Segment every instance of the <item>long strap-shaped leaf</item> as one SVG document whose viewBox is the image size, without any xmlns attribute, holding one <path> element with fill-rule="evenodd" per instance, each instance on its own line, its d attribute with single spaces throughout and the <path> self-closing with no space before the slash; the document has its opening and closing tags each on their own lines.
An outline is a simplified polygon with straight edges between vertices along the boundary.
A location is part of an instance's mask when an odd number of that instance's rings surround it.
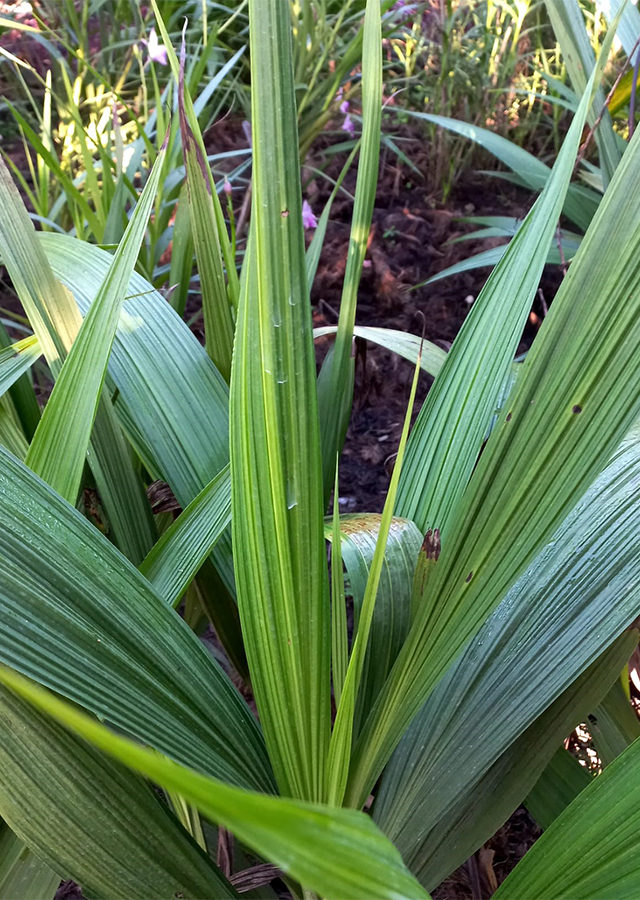
<svg viewBox="0 0 640 900">
<path fill-rule="evenodd" d="M 583 722 L 619 674 L 620 669 L 637 643 L 638 631 L 633 629 L 624 633 L 571 685 L 551 705 L 508 749 L 491 767 L 477 784 L 458 800 L 430 833 L 424 836 L 417 855 L 406 859 L 407 864 L 425 887 L 430 889 L 440 883 L 490 838 L 522 802 L 563 740 L 579 723 Z M 588 786 L 591 777 L 581 768 Z"/>
<path fill-rule="evenodd" d="M 413 577 L 419 551 L 422 544 L 422 536 L 413 522 L 395 517 L 391 521 L 374 611 L 357 704 L 355 726 L 355 734 L 370 710 L 391 668 L 408 632 L 411 620 L 411 600 Z M 354 514 L 340 517 L 341 556 L 354 606 L 354 631 L 356 631 L 380 527 L 380 514 Z M 334 541 L 333 535 L 326 530 L 327 537 Z"/>
<path fill-rule="evenodd" d="M 640 539 L 640 510 L 637 499 L 640 482 L 640 429 L 636 428 L 625 440 L 610 463 L 553 536 L 551 542 L 532 563 L 435 688 L 397 748 L 382 777 L 373 816 L 408 861 L 417 860 L 420 867 L 429 864 L 429 849 L 421 850 L 422 842 L 461 797 L 472 795 L 475 784 L 504 751 L 583 670 L 640 614 L 640 558 L 636 550 Z M 482 727 L 487 731 L 480 743 L 473 738 Z"/>
<path fill-rule="evenodd" d="M 9 389 L 33 364 L 42 354 L 38 341 L 35 335 L 26 338 L 10 346 L 0 350 L 0 396 Z"/>
<path fill-rule="evenodd" d="M 227 275 L 229 296 L 233 303 L 237 302 L 239 291 L 238 276 L 222 209 L 209 167 L 202 175 L 209 180 L 209 192 L 213 207 L 216 225 L 215 232 L 211 237 L 211 241 L 219 246 L 223 256 Z M 186 90 L 183 95 L 183 110 L 189 133 L 189 140 L 194 141 L 197 146 L 196 154 L 201 160 L 206 160 L 206 149 L 190 93 Z M 159 8 L 157 0 L 151 0 L 152 6 L 160 34 L 167 50 L 168 59 L 176 85 L 180 85 L 180 64 Z M 238 57 L 242 52 L 242 48 L 221 69 L 216 76 L 216 80 L 220 79 L 235 63 Z M 184 147 L 186 153 L 187 148 L 186 143 Z"/>
<path fill-rule="evenodd" d="M 548 828 L 493 896 L 498 900 L 518 899 L 526 895 L 544 900 L 566 900 L 577 897 L 597 897 L 603 900 L 636 900 L 640 884 L 640 860 L 638 854 L 638 829 L 640 825 L 640 739 L 638 739 L 605 769 Z"/>
<path fill-rule="evenodd" d="M 262 737 L 253 715 L 220 667 L 182 619 L 102 534 L 28 469 L 0 447 L 0 659 L 53 688 L 164 753 L 228 781 L 262 790 L 273 790 L 273 780 Z"/>
<path fill-rule="evenodd" d="M 31 851 L 6 824 L 0 824 L 0 898 L 21 898 L 21 900 L 53 900 L 60 883 L 60 877 L 44 862 Z"/>
<path fill-rule="evenodd" d="M 106 372 L 110 352 L 127 289 L 147 226 L 158 184 L 164 158 L 164 147 L 159 154 L 102 286 L 83 323 L 63 364 L 27 454 L 26 463 L 68 501 L 75 504 L 91 432 Z"/>
<path fill-rule="evenodd" d="M 207 352 L 224 378 L 229 382 L 234 334 L 234 324 L 224 276 L 222 256 L 213 198 L 212 183 L 207 161 L 201 149 L 202 140 L 198 141 L 188 120 L 185 105 L 184 69 L 185 63 L 185 43 L 183 38 L 180 61 L 179 98 L 180 125 L 187 178 L 191 224 L 200 278 Z"/>
<path fill-rule="evenodd" d="M 4 817 L 30 847 L 61 876 L 79 881 L 90 896 L 109 897 L 113 900 L 188 897 L 198 900 L 203 897 L 236 898 L 236 892 L 142 779 L 72 734 L 3 686 L 0 690 L 0 760 L 2 768 L 0 783 L 0 804 Z"/>
<path fill-rule="evenodd" d="M 175 607 L 200 567 L 231 520 L 231 487 L 229 466 L 226 466 L 191 503 L 163 535 L 140 566 L 140 571 L 153 585 L 156 591 Z"/>
<path fill-rule="evenodd" d="M 373 342 L 403 357 L 414 364 L 420 356 L 420 365 L 423 370 L 434 377 L 440 372 L 447 355 L 446 351 L 429 341 L 423 340 L 420 336 L 392 329 L 362 326 L 354 326 L 353 331 L 354 336 Z M 327 326 L 314 329 L 314 339 L 337 332 L 337 326 Z"/>
<path fill-rule="evenodd" d="M 583 13 L 578 0 L 546 0 L 545 5 L 566 66 L 572 86 L 578 95 L 584 92 L 587 81 L 587 73 L 594 67 L 595 57 L 587 31 Z M 606 187 L 610 182 L 622 156 L 610 114 L 605 102 L 606 98 L 604 89 L 600 87 L 597 92 L 589 116 L 589 122 L 592 127 L 597 123 L 595 138 L 598 148 L 604 185 Z M 614 19 L 620 21 L 620 13 Z"/>
<path fill-rule="evenodd" d="M 3 666 L 0 670 L 0 681 L 24 698 L 106 753 L 145 775 L 164 788 L 177 792 L 215 822 L 229 829 L 244 843 L 309 889 L 330 900 L 428 900 L 428 896 L 406 869 L 398 852 L 367 816 L 362 813 L 256 794 L 234 788 L 185 768 L 112 733 L 106 728 L 58 698 Z"/>
<path fill-rule="evenodd" d="M 19 194 L 8 173 L 5 164 L 0 160 L 0 201 L 4 213 L 0 220 L 0 253 L 54 377 L 58 376 L 66 355 L 80 328 L 82 320 L 76 304 L 69 292 L 55 277 L 42 249 L 39 239 Z M 107 394 L 103 392 L 96 415 L 89 459 L 103 503 L 107 512 L 113 536 L 120 549 L 138 565 L 152 545 L 155 535 L 154 525 L 147 500 Z"/>
<path fill-rule="evenodd" d="M 255 202 L 252 214 L 250 245 L 243 275 L 231 384 L 231 455 L 234 558 L 239 606 L 252 680 L 263 729 L 281 792 L 298 798 L 321 800 L 330 721 L 330 645 L 328 583 L 324 544 L 322 478 L 311 311 L 306 277 L 289 6 L 279 0 L 250 0 L 253 129 Z"/>
<path fill-rule="evenodd" d="M 363 129 L 352 222 L 334 353 L 328 357 L 318 379 L 318 397 L 321 428 L 324 495 L 327 502 L 333 487 L 336 454 L 341 453 L 351 413 L 354 378 L 354 362 L 351 350 L 356 312 L 358 288 L 366 251 L 377 185 L 380 150 L 382 91 L 381 14 L 378 0 L 367 0 L 363 36 L 362 80 Z"/>
<path fill-rule="evenodd" d="M 430 603 L 417 614 L 412 630 L 361 740 L 353 778 L 353 798 L 364 796 L 401 733 L 445 669 L 553 532 L 604 466 L 611 453 L 640 412 L 640 329 L 638 325 L 640 272 L 637 265 L 640 191 L 634 172 L 640 158 L 640 139 L 635 135 L 612 182 L 528 358 L 513 399 L 490 438 L 456 516 L 456 527 L 443 551 L 430 582 Z M 613 268 L 609 264 L 614 255 L 619 263 Z"/>
<path fill-rule="evenodd" d="M 443 545 L 447 543 L 452 513 L 466 488 L 495 409 L 499 392 L 507 377 L 543 271 L 547 251 L 552 241 L 570 180 L 595 80 L 601 75 L 599 69 L 594 72 L 544 191 L 528 215 L 486 283 L 462 326 L 422 407 L 409 441 L 406 466 L 400 484 L 396 514 L 414 520 L 422 532 L 439 529 Z M 604 52 L 601 56 L 601 67 L 606 59 Z"/>
</svg>

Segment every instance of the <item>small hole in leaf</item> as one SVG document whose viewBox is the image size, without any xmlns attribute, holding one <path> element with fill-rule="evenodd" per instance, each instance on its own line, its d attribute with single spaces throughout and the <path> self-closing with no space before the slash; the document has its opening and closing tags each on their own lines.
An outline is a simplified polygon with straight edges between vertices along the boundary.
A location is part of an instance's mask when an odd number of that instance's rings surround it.
<svg viewBox="0 0 640 900">
<path fill-rule="evenodd" d="M 468 583 L 472 580 L 473 574 L 473 573 L 471 570 L 465 580 L 467 584 Z"/>
<path fill-rule="evenodd" d="M 512 415 L 512 414 L 513 413 L 509 412 L 506 417 L 506 422 L 507 422 L 511 421 Z"/>
<path fill-rule="evenodd" d="M 573 406 L 572 411 L 574 414 L 578 414 L 582 412 L 582 407 L 576 404 L 576 405 Z"/>
</svg>

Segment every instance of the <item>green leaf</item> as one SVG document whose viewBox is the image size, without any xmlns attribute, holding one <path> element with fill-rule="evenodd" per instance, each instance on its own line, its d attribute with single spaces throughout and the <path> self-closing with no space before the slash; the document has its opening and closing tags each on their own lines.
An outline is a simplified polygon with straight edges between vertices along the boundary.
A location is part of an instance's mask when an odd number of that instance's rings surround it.
<svg viewBox="0 0 640 900">
<path fill-rule="evenodd" d="M 15 898 L 22 900 L 53 900 L 60 883 L 60 877 L 28 848 L 7 825 L 0 825 L 0 897 L 4 900 Z"/>
<path fill-rule="evenodd" d="M 80 484 L 91 432 L 106 372 L 110 352 L 126 292 L 147 226 L 158 184 L 164 155 L 161 150 L 156 161 L 105 279 L 79 330 L 60 371 L 29 449 L 26 460 L 27 464 L 69 502 L 75 503 Z"/>
<path fill-rule="evenodd" d="M 0 659 L 54 689 L 164 753 L 231 782 L 267 791 L 274 789 L 270 767 L 256 720 L 225 674 L 182 619 L 123 556 L 85 518 L 4 449 L 0 450 Z"/>
<path fill-rule="evenodd" d="M 210 178 L 210 195 L 213 205 L 216 224 L 215 233 L 219 242 L 225 265 L 230 299 L 235 306 L 240 292 L 236 267 L 222 209 L 210 171 L 207 166 L 207 172 Z M 176 85 L 180 85 L 180 64 L 177 57 L 156 0 L 150 0 L 160 35 L 167 51 L 168 60 Z M 184 92 L 184 109 L 191 136 L 199 147 L 201 158 L 206 159 L 206 150 L 194 107 L 189 92 Z M 208 86 L 210 90 L 214 90 L 245 50 L 243 46 L 218 71 Z"/>
<path fill-rule="evenodd" d="M 526 895 L 545 900 L 563 900 L 577 897 L 597 897 L 603 900 L 632 900 L 637 897 L 640 880 L 640 864 L 637 851 L 637 835 L 640 813 L 640 740 L 636 740 L 593 781 L 548 828 L 494 894 L 496 900 L 516 899 Z"/>
<path fill-rule="evenodd" d="M 231 485 L 228 465 L 209 484 L 189 505 L 164 533 L 140 566 L 140 572 L 151 582 L 158 593 L 173 606 L 177 607 L 182 596 L 213 547 L 231 520 Z"/>
<path fill-rule="evenodd" d="M 315 801 L 322 799 L 330 722 L 330 631 L 327 569 L 323 531 L 322 477 L 311 312 L 306 275 L 289 7 L 278 0 L 250 0 L 252 91 L 253 179 L 255 196 L 261 200 L 253 206 L 249 249 L 245 260 L 233 360 L 230 414 L 233 542 L 239 606 L 253 689 L 278 784 L 282 794 Z"/>
<path fill-rule="evenodd" d="M 518 145 L 491 131 L 452 118 L 407 110 L 405 112 L 412 117 L 428 121 L 468 138 L 481 146 L 518 174 L 520 183 L 535 191 L 542 191 L 551 173 L 551 169 L 541 160 Z M 585 189 L 578 185 L 571 185 L 567 192 L 562 212 L 582 230 L 586 230 L 598 206 L 600 198 L 596 192 Z"/>
<path fill-rule="evenodd" d="M 20 423 L 28 440 L 31 440 L 39 421 L 41 413 L 31 378 L 30 373 L 24 372 L 9 388 L 11 397 Z M 12 341 L 4 326 L 0 320 L 0 348 L 10 348 Z M 35 343 L 27 355 L 36 353 Z M 7 360 L 7 367 L 11 369 L 11 365 Z M 38 355 L 42 355 L 40 350 Z"/>
<path fill-rule="evenodd" d="M 635 134 L 525 363 L 512 398 L 491 435 L 456 514 L 456 527 L 444 546 L 430 585 L 432 601 L 417 618 L 363 736 L 353 778 L 352 797 L 365 795 L 395 742 L 450 662 L 473 635 L 516 578 L 532 560 L 604 466 L 612 451 L 640 413 L 640 368 L 637 364 L 640 347 L 637 243 L 640 228 L 634 200 L 640 201 L 640 191 L 633 173 L 640 151 L 640 141 Z M 617 266 L 608 264 L 615 256 Z"/>
<path fill-rule="evenodd" d="M 369 712 L 391 668 L 408 632 L 411 619 L 411 598 L 413 577 L 422 540 L 422 536 L 413 522 L 395 516 L 391 521 L 375 605 L 357 705 L 355 727 L 356 733 Z M 356 631 L 381 522 L 380 514 L 354 514 L 340 516 L 339 530 L 342 546 L 342 559 L 345 568 L 349 591 L 354 602 L 354 627 Z"/>
<path fill-rule="evenodd" d="M 619 673 L 620 665 L 637 642 L 638 632 L 634 630 L 623 634 L 543 712 L 495 762 L 472 788 L 454 804 L 431 831 L 423 837 L 417 854 L 403 857 L 427 890 L 438 885 L 491 837 L 517 808 L 530 790 L 564 738 L 588 715 L 588 711 L 600 700 Z M 591 777 L 583 770 L 588 785 Z"/>
<path fill-rule="evenodd" d="M 322 368 L 318 381 L 318 395 L 325 502 L 328 501 L 334 480 L 333 476 L 337 455 L 341 452 L 351 413 L 354 378 L 354 361 L 352 355 L 353 330 L 355 323 L 358 289 L 365 257 L 377 187 L 380 151 L 382 100 L 381 10 L 379 0 L 367 0 L 363 33 L 362 70 L 362 134 L 353 213 L 334 354 Z"/>
<path fill-rule="evenodd" d="M 435 377 L 439 372 L 446 358 L 446 351 L 431 342 L 426 340 L 422 341 L 420 336 L 392 329 L 373 327 L 354 326 L 353 333 L 355 337 L 370 341 L 396 353 L 415 365 L 419 355 L 421 368 L 429 374 Z M 314 339 L 337 332 L 337 326 L 327 326 L 314 329 Z M 422 343 L 422 354 L 420 357 L 420 349 Z"/>
<path fill-rule="evenodd" d="M 603 766 L 607 766 L 612 761 L 640 736 L 640 722 L 619 679 L 598 706 L 592 710 L 588 725 L 594 745 Z M 622 673 L 626 675 L 626 668 Z"/>
<path fill-rule="evenodd" d="M 462 326 L 422 407 L 409 441 L 406 466 L 399 489 L 397 514 L 413 520 L 421 531 L 439 529 L 444 546 L 448 540 L 452 517 L 476 464 L 501 388 L 508 376 L 543 270 L 546 255 L 553 240 L 565 195 L 570 181 L 594 82 L 601 72 L 598 68 L 593 74 L 544 191 L 526 217 L 484 286 Z"/>
<path fill-rule="evenodd" d="M 115 406 L 134 446 L 151 472 L 168 482 L 180 505 L 185 508 L 229 461 L 228 436 L 228 387 L 189 328 L 160 294 L 141 275 L 133 273 L 109 360 L 109 372 L 118 394 Z M 41 240 L 54 272 L 71 290 L 82 312 L 88 309 L 108 270 L 112 257 L 101 249 L 62 235 L 42 234 Z M 226 619 L 234 644 L 241 649 L 242 641 L 239 628 L 234 627 L 233 616 L 237 616 L 234 600 L 224 591 L 235 592 L 230 536 L 227 531 L 213 549 L 213 557 L 223 583 L 217 593 L 218 610 Z"/>
<path fill-rule="evenodd" d="M 571 752 L 560 746 L 523 802 L 540 827 L 545 830 L 591 782 L 593 777 Z"/>
<path fill-rule="evenodd" d="M 145 900 L 150 897 L 174 900 L 175 896 L 233 898 L 238 895 L 143 780 L 120 764 L 109 759 L 3 686 L 0 690 L 0 754 L 3 776 L 0 786 L 0 811 L 25 844 L 58 874 L 51 898 L 62 876 L 79 882 L 90 896 Z M 26 894 L 1 895 L 24 898 Z"/>
<path fill-rule="evenodd" d="M 0 351 L 0 396 L 6 392 L 33 364 L 43 354 L 35 336 L 30 336 Z"/>
<path fill-rule="evenodd" d="M 429 852 L 419 850 L 422 840 L 460 799 L 471 794 L 477 782 L 517 738 L 636 619 L 640 610 L 640 561 L 637 551 L 640 529 L 637 487 L 640 476 L 640 432 L 636 428 L 625 440 L 606 469 L 509 592 L 454 665 L 449 668 L 406 733 L 383 774 L 374 813 L 377 822 L 395 842 L 406 860 L 421 859 L 420 865 L 428 865 Z M 479 744 L 474 738 L 482 727 L 485 737 Z"/>
<path fill-rule="evenodd" d="M 367 653 L 370 648 L 370 638 L 379 586 L 385 563 L 393 513 L 412 416 L 420 370 L 419 358 L 416 363 L 410 396 L 401 435 L 395 464 L 380 521 L 374 549 L 358 614 L 357 630 L 353 642 L 351 655 L 336 714 L 329 751 L 327 795 L 333 803 L 342 804 L 347 783 L 356 716 L 356 703 L 362 684 Z M 405 608 L 410 612 L 408 601 Z"/>
<path fill-rule="evenodd" d="M 5 167 L 0 160 L 0 200 L 6 213 L 0 220 L 0 253 L 54 378 L 58 376 L 67 352 L 72 344 L 83 321 L 71 294 L 55 277 L 43 252 L 37 235 L 20 196 Z M 103 392 L 96 415 L 89 459 L 114 538 L 122 550 L 137 564 L 142 560 L 154 542 L 154 527 L 148 503 L 119 427 L 115 420 L 109 397 Z"/>
<path fill-rule="evenodd" d="M 545 0 L 545 6 L 562 54 L 573 89 L 580 95 L 585 91 L 588 75 L 595 63 L 594 51 L 586 27 L 583 13 L 578 0 L 563 0 L 562 4 L 551 0 Z M 597 124 L 594 135 L 599 151 L 600 164 L 605 189 L 610 182 L 622 156 L 606 102 L 606 95 L 603 87 L 598 88 L 589 115 L 589 124 L 593 127 Z M 615 31 L 620 20 L 621 8 L 610 26 L 609 31 Z"/>
<path fill-rule="evenodd" d="M 338 464 L 336 466 L 331 537 L 331 598 L 332 616 L 331 621 L 332 643 L 332 682 L 334 699 L 337 707 L 339 703 L 347 672 L 349 655 L 348 627 L 346 613 L 346 602 L 340 527 Z"/>
<path fill-rule="evenodd" d="M 398 852 L 367 816 L 357 812 L 250 793 L 196 773 L 114 734 L 76 709 L 4 667 L 0 672 L 0 681 L 104 752 L 142 773 L 166 789 L 177 792 L 215 822 L 232 831 L 238 839 L 309 889 L 316 891 L 328 900 L 360 900 L 364 897 L 380 900 L 428 900 L 428 896 L 405 868 Z"/>
<path fill-rule="evenodd" d="M 179 114 L 188 189 L 192 231 L 200 277 L 207 351 L 226 382 L 230 378 L 234 331 L 234 323 L 228 298 L 213 198 L 212 180 L 206 157 L 201 148 L 202 140 L 201 135 L 197 139 L 188 120 L 185 105 L 184 67 L 186 49 L 183 35 L 180 63 L 179 88 Z"/>
</svg>

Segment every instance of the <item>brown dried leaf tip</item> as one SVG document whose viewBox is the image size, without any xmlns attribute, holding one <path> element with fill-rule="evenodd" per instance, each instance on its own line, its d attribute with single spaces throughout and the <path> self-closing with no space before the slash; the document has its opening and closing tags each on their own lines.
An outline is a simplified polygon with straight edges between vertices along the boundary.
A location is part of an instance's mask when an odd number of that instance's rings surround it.
<svg viewBox="0 0 640 900">
<path fill-rule="evenodd" d="M 440 532 L 438 528 L 432 529 L 434 530 L 429 529 L 426 534 L 423 542 L 422 549 L 425 553 L 427 558 L 432 560 L 437 561 L 441 552 L 441 547 Z"/>
</svg>

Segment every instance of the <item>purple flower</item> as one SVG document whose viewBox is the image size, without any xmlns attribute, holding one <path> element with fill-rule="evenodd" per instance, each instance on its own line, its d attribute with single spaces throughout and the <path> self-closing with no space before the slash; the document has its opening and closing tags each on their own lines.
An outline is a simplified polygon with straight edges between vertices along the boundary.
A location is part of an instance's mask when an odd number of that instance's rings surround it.
<svg viewBox="0 0 640 900">
<path fill-rule="evenodd" d="M 164 45 L 159 42 L 155 28 L 152 27 L 149 33 L 148 41 L 144 40 L 141 42 L 147 47 L 148 57 L 148 62 L 149 60 L 162 65 L 168 65 L 168 60 L 167 51 Z"/>
<path fill-rule="evenodd" d="M 312 229 L 316 228 L 318 223 L 310 205 L 307 200 L 303 200 L 302 213 L 303 225 L 305 229 Z"/>
<path fill-rule="evenodd" d="M 351 117 L 348 112 L 345 117 L 341 127 L 343 131 L 346 131 L 349 135 L 353 137 L 355 133 L 355 126 Z"/>
<path fill-rule="evenodd" d="M 350 101 L 346 100 L 341 103 L 339 108 L 341 113 L 345 115 L 348 113 L 350 105 Z"/>
</svg>

